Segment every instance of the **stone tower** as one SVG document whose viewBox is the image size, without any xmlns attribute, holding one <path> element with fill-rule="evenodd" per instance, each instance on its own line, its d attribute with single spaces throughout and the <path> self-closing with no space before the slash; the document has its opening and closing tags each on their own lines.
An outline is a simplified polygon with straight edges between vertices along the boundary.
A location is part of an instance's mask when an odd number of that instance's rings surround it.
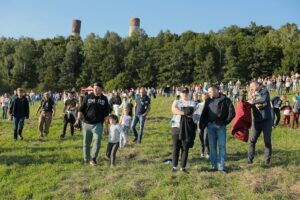
<svg viewBox="0 0 300 200">
<path fill-rule="evenodd" d="M 138 31 L 140 28 L 140 19 L 138 18 L 132 18 L 134 17 L 130 18 L 130 22 L 129 33 L 129 37 L 131 36 L 133 32 Z"/>
<path fill-rule="evenodd" d="M 73 20 L 72 23 L 72 33 L 70 34 L 74 35 L 78 35 L 79 37 L 80 33 L 81 25 L 81 21 L 79 20 Z"/>
</svg>

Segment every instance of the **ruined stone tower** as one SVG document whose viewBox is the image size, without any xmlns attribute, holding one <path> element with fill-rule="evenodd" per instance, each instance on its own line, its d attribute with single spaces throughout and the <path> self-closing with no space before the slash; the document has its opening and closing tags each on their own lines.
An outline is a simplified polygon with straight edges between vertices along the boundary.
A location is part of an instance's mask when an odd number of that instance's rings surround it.
<svg viewBox="0 0 300 200">
<path fill-rule="evenodd" d="M 138 18 L 132 18 L 134 17 L 130 18 L 130 22 L 129 33 L 129 37 L 131 36 L 133 32 L 138 31 L 140 28 L 140 19 Z"/>
<path fill-rule="evenodd" d="M 81 21 L 79 20 L 73 20 L 72 23 L 72 33 L 70 34 L 74 35 L 78 35 L 79 37 L 80 33 L 81 25 Z"/>
</svg>

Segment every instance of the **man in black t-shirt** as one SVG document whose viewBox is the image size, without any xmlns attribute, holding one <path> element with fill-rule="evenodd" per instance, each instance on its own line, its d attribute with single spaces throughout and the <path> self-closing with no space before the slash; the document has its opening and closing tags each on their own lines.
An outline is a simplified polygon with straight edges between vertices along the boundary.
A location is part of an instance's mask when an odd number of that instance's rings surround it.
<svg viewBox="0 0 300 200">
<path fill-rule="evenodd" d="M 132 127 L 133 132 L 135 137 L 134 142 L 141 143 L 143 132 L 146 117 L 150 110 L 150 103 L 151 103 L 150 99 L 146 94 L 146 92 L 144 88 L 141 88 L 139 94 L 140 92 L 140 94 L 136 96 L 135 110 L 135 114 L 133 118 Z M 140 127 L 139 132 L 137 132 L 136 127 L 136 126 L 139 121 Z"/>
<path fill-rule="evenodd" d="M 83 142 L 84 146 L 83 147 L 84 159 L 85 163 L 89 163 L 93 166 L 97 164 L 96 160 L 99 152 L 101 143 L 103 127 L 103 123 L 106 117 L 108 116 L 110 108 L 107 97 L 103 95 L 103 84 L 98 82 L 94 84 L 94 93 L 89 94 L 85 96 L 79 110 L 76 122 L 75 121 L 75 126 L 79 124 L 81 119 L 83 120 L 82 124 Z M 92 154 L 90 152 L 90 146 L 93 140 Z"/>
<path fill-rule="evenodd" d="M 40 133 L 40 137 L 43 137 L 48 135 L 50 126 L 51 125 L 52 117 L 54 117 L 55 113 L 55 105 L 54 101 L 50 98 L 48 93 L 44 93 L 43 98 L 39 107 L 36 114 L 38 114 L 40 111 L 39 123 L 38 128 Z"/>
</svg>

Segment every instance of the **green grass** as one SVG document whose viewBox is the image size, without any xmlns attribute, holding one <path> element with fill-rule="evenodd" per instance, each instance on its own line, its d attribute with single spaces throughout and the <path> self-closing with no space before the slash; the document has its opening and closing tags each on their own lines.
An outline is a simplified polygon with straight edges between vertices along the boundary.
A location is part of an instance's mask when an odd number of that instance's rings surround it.
<svg viewBox="0 0 300 200">
<path fill-rule="evenodd" d="M 39 139 L 37 128 L 37 116 L 33 116 L 38 105 L 31 107 L 31 117 L 26 122 L 24 133 L 25 141 L 13 141 L 12 121 L 0 121 L 0 199 L 181 199 L 293 199 L 299 199 L 300 193 L 300 131 L 287 128 L 276 128 L 272 134 L 273 151 L 270 169 L 264 169 L 262 165 L 263 161 L 263 136 L 260 137 L 257 146 L 257 153 L 254 164 L 250 167 L 246 165 L 247 144 L 240 142 L 233 138 L 231 134 L 227 131 L 227 166 L 230 173 L 224 174 L 219 172 L 213 173 L 205 172 L 209 167 L 209 161 L 200 159 L 200 146 L 198 136 L 194 147 L 190 152 L 188 164 L 189 174 L 171 173 L 171 165 L 167 165 L 161 162 L 171 156 L 171 129 L 169 123 L 171 116 L 170 108 L 173 99 L 160 97 L 152 101 L 152 109 L 146 122 L 144 138 L 142 145 L 135 145 L 131 143 L 117 153 L 117 166 L 111 169 L 108 162 L 104 157 L 108 138 L 103 137 L 101 150 L 98 158 L 99 166 L 82 165 L 82 135 L 78 130 L 72 138 L 69 133 L 65 139 L 59 139 L 59 135 L 62 128 L 62 119 L 61 114 L 62 104 L 59 104 L 57 115 L 53 121 L 48 139 Z"/>
</svg>

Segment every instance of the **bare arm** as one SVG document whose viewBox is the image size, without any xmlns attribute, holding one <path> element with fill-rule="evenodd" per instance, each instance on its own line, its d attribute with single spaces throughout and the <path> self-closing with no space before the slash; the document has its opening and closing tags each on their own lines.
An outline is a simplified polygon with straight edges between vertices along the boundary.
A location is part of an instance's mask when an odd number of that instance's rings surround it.
<svg viewBox="0 0 300 200">
<path fill-rule="evenodd" d="M 174 103 L 172 105 L 171 109 L 173 114 L 176 115 L 184 115 L 184 112 L 179 109 L 176 105 L 175 100 Z"/>
</svg>

